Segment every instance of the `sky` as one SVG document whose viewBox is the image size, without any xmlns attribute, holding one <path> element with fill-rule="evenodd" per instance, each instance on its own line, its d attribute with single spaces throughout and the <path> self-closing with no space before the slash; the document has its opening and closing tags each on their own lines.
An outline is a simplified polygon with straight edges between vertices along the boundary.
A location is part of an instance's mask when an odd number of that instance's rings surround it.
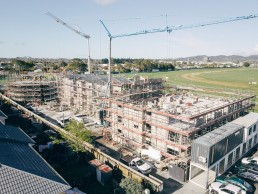
<svg viewBox="0 0 258 194">
<path fill-rule="evenodd" d="M 105 24 L 112 35 L 137 32 L 142 30 L 161 29 L 167 26 L 189 25 L 204 22 L 227 19 L 232 17 L 243 16 L 258 14 L 258 0 L 155 0 L 0 0 L 0 57 L 6 58 L 21 57 L 52 58 L 87 58 L 88 54 L 88 49 L 87 40 L 54 20 L 44 13 L 50 12 L 77 30 L 82 32 L 91 36 L 90 43 L 90 48 L 91 58 L 96 59 L 109 58 L 109 38 L 106 31 L 99 21 L 101 19 Z M 112 57 L 117 58 L 160 58 L 158 59 L 185 57 L 199 55 L 206 55 L 210 56 L 219 55 L 241 55 L 245 56 L 258 54 L 258 18 L 196 28 L 174 31 L 170 33 L 165 32 L 112 39 Z"/>
</svg>

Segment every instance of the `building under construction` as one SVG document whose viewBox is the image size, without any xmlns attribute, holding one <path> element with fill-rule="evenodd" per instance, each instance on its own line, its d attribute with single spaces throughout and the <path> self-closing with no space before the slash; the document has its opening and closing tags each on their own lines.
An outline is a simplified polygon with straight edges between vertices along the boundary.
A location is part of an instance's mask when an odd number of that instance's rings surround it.
<svg viewBox="0 0 258 194">
<path fill-rule="evenodd" d="M 18 102 L 26 103 L 43 104 L 41 103 L 52 101 L 57 99 L 57 89 L 56 80 L 52 80 L 48 78 L 43 75 L 25 75 L 19 77 L 18 81 L 10 82 L 7 87 L 6 94 L 6 95 L 10 97 L 14 100 Z"/>
<path fill-rule="evenodd" d="M 8 86 L 7 95 L 19 102 L 41 102 L 50 101 L 58 98 L 60 102 L 60 106 L 66 106 L 78 113 L 83 114 L 91 118 L 98 123 L 104 124 L 104 137 L 123 147 L 126 147 L 136 151 L 136 154 L 146 155 L 150 158 L 172 165 L 179 170 L 184 177 L 176 178 L 182 181 L 186 180 L 188 176 L 191 152 L 191 144 L 193 140 L 239 117 L 244 115 L 255 106 L 255 96 L 241 95 L 235 95 L 234 98 L 226 97 L 218 97 L 199 94 L 197 90 L 193 91 L 186 89 L 175 87 L 165 87 L 163 79 L 157 78 L 143 78 L 135 75 L 133 78 L 117 77 L 113 77 L 111 84 L 111 96 L 107 98 L 109 88 L 107 75 L 83 74 L 85 75 L 57 75 L 52 81 L 48 81 L 40 77 L 25 78 L 20 82 L 13 82 Z"/>
<path fill-rule="evenodd" d="M 191 153 L 191 144 L 193 140 L 213 130 L 218 127 L 243 115 L 250 109 L 255 106 L 255 96 L 243 96 L 236 99 L 225 97 L 215 97 L 199 95 L 192 92 L 176 88 L 171 94 L 164 95 L 152 92 L 148 97 L 146 93 L 142 92 L 142 99 L 140 94 L 135 95 L 126 96 L 122 96 L 118 98 L 109 99 L 110 106 L 106 109 L 109 113 L 106 120 L 109 124 L 105 132 L 114 142 L 138 151 L 142 155 L 147 155 L 152 159 L 160 161 L 165 158 L 167 159 L 163 161 L 171 161 L 174 166 L 182 168 L 186 176 L 179 178 L 182 181 L 186 180 L 188 171 Z"/>
<path fill-rule="evenodd" d="M 59 98 L 62 105 L 65 105 L 77 112 L 79 112 L 91 117 L 98 123 L 103 123 L 103 118 L 105 114 L 104 108 L 107 106 L 107 102 L 102 100 L 107 98 L 108 86 L 108 76 L 104 75 L 86 74 L 82 75 L 66 75 L 58 77 Z M 138 76 L 134 76 L 131 80 L 124 77 L 114 77 L 111 84 L 112 88 L 112 96 L 119 96 L 128 94 L 137 93 L 141 93 L 150 91 L 154 91 L 158 90 L 163 89 L 163 80 L 159 78 L 148 79 L 142 78 Z"/>
</svg>

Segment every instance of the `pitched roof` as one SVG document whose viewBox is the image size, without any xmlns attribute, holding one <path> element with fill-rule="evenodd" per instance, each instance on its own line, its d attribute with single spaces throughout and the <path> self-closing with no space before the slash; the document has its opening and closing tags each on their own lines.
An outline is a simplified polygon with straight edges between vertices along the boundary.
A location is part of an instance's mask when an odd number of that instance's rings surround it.
<svg viewBox="0 0 258 194">
<path fill-rule="evenodd" d="M 5 140 L 9 142 L 12 141 L 23 143 L 30 143 L 35 144 L 35 141 L 31 139 L 28 135 L 19 128 L 11 126 L 0 124 L 0 140 Z"/>
<path fill-rule="evenodd" d="M 58 194 L 65 191 L 69 189 L 70 187 L 69 185 L 65 185 L 42 178 L 26 172 L 22 171 L 3 165 L 1 165 L 0 170 L 0 187 L 1 193 L 10 194 L 14 194 L 12 193 L 19 194 L 29 193 L 46 194 Z"/>
<path fill-rule="evenodd" d="M 0 109 L 0 116 L 3 117 L 7 118 L 9 116 L 5 115 Z"/>
<path fill-rule="evenodd" d="M 36 143 L 32 139 L 23 132 L 20 128 L 2 125 L 0 125 L 0 192 L 7 193 L 60 193 L 69 189 L 70 187 L 68 183 L 35 151 L 29 144 L 32 143 Z"/>
</svg>

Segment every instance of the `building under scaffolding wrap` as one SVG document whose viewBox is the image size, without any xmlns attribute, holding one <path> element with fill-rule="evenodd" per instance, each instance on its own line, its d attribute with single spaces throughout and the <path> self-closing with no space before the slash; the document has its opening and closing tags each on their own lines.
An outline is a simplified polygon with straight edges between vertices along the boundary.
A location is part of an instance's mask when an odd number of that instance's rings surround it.
<svg viewBox="0 0 258 194">
<path fill-rule="evenodd" d="M 87 115 L 93 118 L 97 123 L 103 123 L 103 117 L 105 116 L 105 112 L 104 107 L 108 106 L 106 101 L 105 103 L 102 99 L 107 97 L 108 85 L 108 76 L 104 75 L 87 74 L 83 75 L 69 75 L 59 76 L 58 80 L 59 96 L 61 103 L 66 105 L 71 108 L 79 112 L 82 112 Z M 114 77 L 111 84 L 112 90 L 112 96 L 116 96 L 125 95 L 133 93 L 140 93 L 142 97 L 142 93 L 155 90 L 163 89 L 163 80 L 159 78 L 152 79 L 148 79 L 142 78 L 138 76 L 135 76 L 131 79 L 123 77 Z M 130 95 L 128 95 L 128 99 L 130 99 Z"/>
<path fill-rule="evenodd" d="M 175 89 L 172 94 L 162 95 L 153 91 L 150 93 L 145 93 L 144 97 L 140 98 L 141 94 L 127 96 L 122 96 L 118 98 L 109 99 L 109 105 L 106 109 L 108 112 L 106 120 L 109 124 L 106 128 L 106 133 L 112 136 L 113 141 L 136 150 L 140 153 L 144 150 L 149 150 L 149 156 L 156 160 L 160 160 L 165 157 L 168 162 L 170 159 L 172 165 L 183 168 L 183 174 L 187 174 L 189 166 L 191 150 L 191 144 L 193 140 L 245 114 L 250 109 L 255 106 L 255 96 L 243 96 L 238 99 L 234 99 L 218 97 L 203 96 L 199 95 L 179 89 Z M 179 180 L 183 181 L 188 178 L 184 177 Z"/>
<path fill-rule="evenodd" d="M 44 102 L 47 102 L 52 101 L 57 99 L 57 91 L 56 80 L 52 80 L 42 75 L 27 75 L 25 76 L 21 76 L 19 81 L 12 82 L 8 84 L 6 92 L 6 95 L 11 97 L 14 100 L 18 102 L 27 103 L 33 103 L 40 104 Z"/>
</svg>

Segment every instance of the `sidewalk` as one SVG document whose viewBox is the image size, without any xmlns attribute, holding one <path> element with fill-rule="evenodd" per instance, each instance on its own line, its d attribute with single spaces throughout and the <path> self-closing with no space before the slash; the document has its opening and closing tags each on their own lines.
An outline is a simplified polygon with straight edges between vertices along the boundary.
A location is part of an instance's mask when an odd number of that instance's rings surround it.
<svg viewBox="0 0 258 194">
<path fill-rule="evenodd" d="M 200 187 L 189 181 L 190 182 L 185 183 L 183 187 L 178 190 L 173 193 L 175 194 L 208 194 L 208 190 L 206 190 Z"/>
</svg>

